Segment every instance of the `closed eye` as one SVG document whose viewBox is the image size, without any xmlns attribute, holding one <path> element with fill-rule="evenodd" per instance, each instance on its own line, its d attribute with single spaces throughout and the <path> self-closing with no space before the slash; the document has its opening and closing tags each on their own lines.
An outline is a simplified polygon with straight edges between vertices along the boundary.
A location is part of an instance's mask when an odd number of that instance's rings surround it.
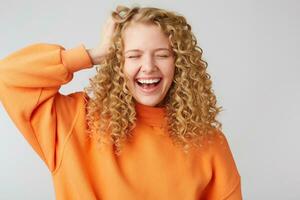
<svg viewBox="0 0 300 200">
<path fill-rule="evenodd" d="M 169 57 L 169 55 L 168 55 L 156 55 L 159 57 L 164 57 L 162 58 Z"/>
<path fill-rule="evenodd" d="M 126 58 L 137 58 L 141 56 L 137 55 L 135 56 L 129 56 Z"/>
</svg>

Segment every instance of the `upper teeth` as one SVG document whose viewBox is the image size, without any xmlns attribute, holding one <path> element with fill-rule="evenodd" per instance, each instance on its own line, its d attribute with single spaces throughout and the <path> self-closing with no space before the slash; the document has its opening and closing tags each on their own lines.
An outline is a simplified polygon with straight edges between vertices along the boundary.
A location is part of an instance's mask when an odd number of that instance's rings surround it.
<svg viewBox="0 0 300 200">
<path fill-rule="evenodd" d="M 160 81 L 160 79 L 146 79 L 148 80 L 144 79 L 140 79 L 137 81 L 143 84 L 146 83 L 147 84 L 156 83 Z"/>
</svg>

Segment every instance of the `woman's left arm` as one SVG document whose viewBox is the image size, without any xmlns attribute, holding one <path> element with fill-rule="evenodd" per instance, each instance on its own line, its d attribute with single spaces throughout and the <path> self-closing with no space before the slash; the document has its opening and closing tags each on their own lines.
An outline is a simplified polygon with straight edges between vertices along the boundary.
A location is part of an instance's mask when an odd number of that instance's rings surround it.
<svg viewBox="0 0 300 200">
<path fill-rule="evenodd" d="M 207 188 L 206 199 L 230 200 L 242 200 L 241 183 L 241 179 L 231 151 L 229 145 L 225 136 L 220 130 L 214 137 L 213 141 L 210 147 L 211 161 L 213 173 L 211 182 Z"/>
</svg>

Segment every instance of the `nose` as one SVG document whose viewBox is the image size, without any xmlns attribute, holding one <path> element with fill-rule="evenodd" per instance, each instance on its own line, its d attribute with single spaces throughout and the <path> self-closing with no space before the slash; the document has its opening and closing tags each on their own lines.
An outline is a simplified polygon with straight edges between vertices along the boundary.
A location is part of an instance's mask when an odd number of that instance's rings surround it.
<svg viewBox="0 0 300 200">
<path fill-rule="evenodd" d="M 157 67 L 155 61 L 151 55 L 144 55 L 142 61 L 141 69 L 139 69 L 143 72 L 149 73 L 153 71 L 156 71 L 157 69 Z"/>
</svg>

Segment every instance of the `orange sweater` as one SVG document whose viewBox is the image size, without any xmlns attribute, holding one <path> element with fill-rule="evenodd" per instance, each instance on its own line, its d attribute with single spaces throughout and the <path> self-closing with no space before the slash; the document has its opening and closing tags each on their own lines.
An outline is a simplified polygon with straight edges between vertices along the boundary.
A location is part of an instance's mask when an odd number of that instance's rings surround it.
<svg viewBox="0 0 300 200">
<path fill-rule="evenodd" d="M 208 142 L 201 150 L 194 150 L 189 154 L 185 155 L 180 148 L 174 146 L 162 127 L 164 125 L 163 118 L 165 112 L 163 108 L 152 107 L 136 104 L 137 115 L 137 124 L 132 142 L 126 144 L 120 157 L 115 156 L 113 147 L 109 145 L 102 149 L 96 147 L 97 142 L 87 137 L 85 118 L 86 95 L 82 91 L 67 95 L 63 95 L 58 92 L 61 85 L 66 84 L 72 80 L 74 72 L 93 66 L 83 44 L 68 50 L 58 45 L 48 44 L 35 44 L 15 52 L 0 61 L 0 99 L 8 114 L 22 134 L 45 163 L 52 174 L 57 200 L 66 200 L 184 200 L 206 199 L 219 200 L 242 200 L 241 193 L 240 177 L 226 139 L 222 132 L 216 133 L 212 142 Z"/>
</svg>

